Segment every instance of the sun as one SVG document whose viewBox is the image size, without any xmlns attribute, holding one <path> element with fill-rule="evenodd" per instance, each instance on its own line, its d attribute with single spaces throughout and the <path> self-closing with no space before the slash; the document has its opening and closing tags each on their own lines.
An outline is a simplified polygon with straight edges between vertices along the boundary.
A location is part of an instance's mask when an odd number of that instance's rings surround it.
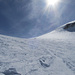
<svg viewBox="0 0 75 75">
<path fill-rule="evenodd" d="M 48 16 L 51 11 L 56 14 L 55 15 L 59 14 L 58 13 L 58 8 L 60 4 L 62 1 L 60 0 L 45 0 L 45 3 L 44 14 L 47 13 Z"/>
<path fill-rule="evenodd" d="M 58 0 L 46 0 L 47 7 L 48 6 L 54 6 L 60 1 Z"/>
</svg>

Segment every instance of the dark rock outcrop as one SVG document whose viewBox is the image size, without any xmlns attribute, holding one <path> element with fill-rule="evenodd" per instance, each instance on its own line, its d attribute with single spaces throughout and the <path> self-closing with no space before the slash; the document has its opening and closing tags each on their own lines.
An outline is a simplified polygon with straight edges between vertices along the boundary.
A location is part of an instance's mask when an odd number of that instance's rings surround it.
<svg viewBox="0 0 75 75">
<path fill-rule="evenodd" d="M 75 32 L 75 22 L 70 23 L 66 24 L 63 28 L 64 29 L 71 32 Z"/>
<path fill-rule="evenodd" d="M 8 68 L 10 69 L 6 70 L 3 72 L 2 73 L 6 75 L 21 75 L 19 72 L 18 74 L 15 68 Z"/>
</svg>

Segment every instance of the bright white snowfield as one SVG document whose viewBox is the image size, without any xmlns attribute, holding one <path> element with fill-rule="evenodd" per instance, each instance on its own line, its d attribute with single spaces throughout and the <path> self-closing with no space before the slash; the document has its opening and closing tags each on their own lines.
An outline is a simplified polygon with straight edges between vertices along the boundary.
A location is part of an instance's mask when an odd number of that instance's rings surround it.
<svg viewBox="0 0 75 75">
<path fill-rule="evenodd" d="M 7 36 L 0 35 L 0 75 L 75 75 L 75 22 L 71 22 L 71 23 L 66 24 L 61 27 L 58 28 L 50 33 L 44 35 L 39 37 L 29 39 L 25 39 L 15 38 Z"/>
</svg>

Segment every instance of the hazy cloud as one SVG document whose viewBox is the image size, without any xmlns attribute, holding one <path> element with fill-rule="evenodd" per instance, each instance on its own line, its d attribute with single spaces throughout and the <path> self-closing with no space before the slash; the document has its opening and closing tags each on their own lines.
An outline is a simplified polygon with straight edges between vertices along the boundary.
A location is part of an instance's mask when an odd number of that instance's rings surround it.
<svg viewBox="0 0 75 75">
<path fill-rule="evenodd" d="M 46 5 L 45 0 L 0 0 L 0 33 L 2 34 L 14 36 L 21 37 L 30 37 L 42 35 L 42 34 L 47 33 L 62 25 L 67 22 L 74 20 L 75 20 L 75 1 L 73 0 L 61 0 L 61 1 L 58 5 L 55 10 L 52 7 L 49 12 L 49 10 L 44 11 L 46 10 L 45 9 Z"/>
</svg>

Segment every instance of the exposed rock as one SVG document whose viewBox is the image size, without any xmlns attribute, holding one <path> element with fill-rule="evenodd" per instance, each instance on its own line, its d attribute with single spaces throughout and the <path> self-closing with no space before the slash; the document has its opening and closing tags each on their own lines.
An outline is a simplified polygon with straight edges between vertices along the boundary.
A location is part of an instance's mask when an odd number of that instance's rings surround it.
<svg viewBox="0 0 75 75">
<path fill-rule="evenodd" d="M 15 68 L 8 68 L 10 69 L 6 70 L 3 72 L 2 73 L 6 75 L 22 75 L 18 73 L 17 72 Z"/>
<path fill-rule="evenodd" d="M 75 31 L 75 28 L 73 29 L 73 27 L 75 27 L 75 22 L 72 23 L 66 24 L 63 29 L 68 30 L 68 31 Z M 71 29 L 72 28 L 72 30 Z M 69 29 L 70 28 L 70 29 Z"/>
</svg>

